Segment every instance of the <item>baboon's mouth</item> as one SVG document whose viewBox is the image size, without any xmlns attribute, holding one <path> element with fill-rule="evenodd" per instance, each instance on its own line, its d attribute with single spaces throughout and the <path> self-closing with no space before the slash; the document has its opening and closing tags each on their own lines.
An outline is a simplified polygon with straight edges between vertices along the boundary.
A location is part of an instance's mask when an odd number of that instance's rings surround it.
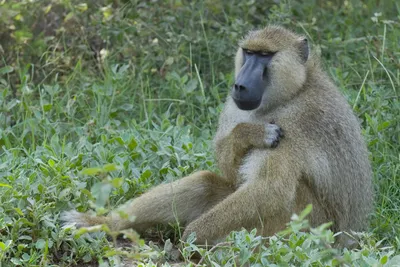
<svg viewBox="0 0 400 267">
<path fill-rule="evenodd" d="M 256 109 L 260 106 L 261 102 L 261 98 L 256 100 L 249 100 L 237 99 L 233 97 L 233 99 L 238 108 L 242 110 L 252 110 Z"/>
</svg>

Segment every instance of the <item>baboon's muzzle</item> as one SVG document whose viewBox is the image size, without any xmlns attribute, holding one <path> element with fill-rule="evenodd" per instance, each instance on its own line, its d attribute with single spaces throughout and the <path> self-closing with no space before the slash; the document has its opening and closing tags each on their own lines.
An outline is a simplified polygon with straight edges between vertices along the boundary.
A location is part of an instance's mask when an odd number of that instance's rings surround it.
<svg viewBox="0 0 400 267">
<path fill-rule="evenodd" d="M 235 103 L 239 109 L 246 110 L 252 110 L 256 109 L 260 106 L 263 94 L 267 85 L 268 81 L 268 75 L 267 68 L 272 56 L 268 56 L 260 55 L 256 53 L 244 53 L 244 59 L 245 61 L 237 77 L 234 85 L 232 88 L 231 95 Z"/>
</svg>

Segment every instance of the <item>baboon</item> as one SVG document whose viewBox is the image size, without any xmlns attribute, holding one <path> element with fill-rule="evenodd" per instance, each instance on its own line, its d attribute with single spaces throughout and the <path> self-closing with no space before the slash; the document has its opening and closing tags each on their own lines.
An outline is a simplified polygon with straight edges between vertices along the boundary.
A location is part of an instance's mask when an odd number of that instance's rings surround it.
<svg viewBox="0 0 400 267">
<path fill-rule="evenodd" d="M 98 217 L 72 211 L 63 214 L 62 219 L 67 222 L 75 222 L 79 227 L 107 223 L 114 231 L 132 227 L 139 232 L 156 224 L 166 224 L 178 221 L 186 226 L 182 239 L 186 239 L 190 233 L 196 232 L 196 242 L 200 244 L 216 242 L 234 230 L 257 228 L 259 234 L 271 235 L 284 228 L 293 213 L 299 213 L 310 203 L 314 207 L 309 219 L 312 226 L 327 222 L 333 222 L 332 231 L 358 231 L 365 228 L 368 214 L 371 210 L 373 197 L 371 171 L 367 150 L 362 138 L 358 121 L 347 102 L 322 69 L 317 55 L 310 53 L 307 39 L 279 26 L 269 26 L 261 30 L 252 31 L 240 42 L 235 61 L 235 81 L 220 118 L 214 142 L 217 162 L 221 175 L 206 171 L 201 171 L 171 183 L 160 185 L 119 208 L 108 216 Z M 133 222 L 118 215 L 118 209 L 136 217 Z"/>
</svg>

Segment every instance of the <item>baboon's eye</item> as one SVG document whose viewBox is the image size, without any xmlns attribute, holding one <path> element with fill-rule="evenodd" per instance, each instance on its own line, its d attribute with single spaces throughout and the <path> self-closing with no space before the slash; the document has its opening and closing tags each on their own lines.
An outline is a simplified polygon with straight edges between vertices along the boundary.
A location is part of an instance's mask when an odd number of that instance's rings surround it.
<svg viewBox="0 0 400 267">
<path fill-rule="evenodd" d="M 247 49 L 243 49 L 246 54 L 254 54 L 255 52 Z"/>
<path fill-rule="evenodd" d="M 272 52 L 262 51 L 261 50 L 260 55 L 265 56 L 272 56 L 276 53 L 274 52 Z"/>
</svg>

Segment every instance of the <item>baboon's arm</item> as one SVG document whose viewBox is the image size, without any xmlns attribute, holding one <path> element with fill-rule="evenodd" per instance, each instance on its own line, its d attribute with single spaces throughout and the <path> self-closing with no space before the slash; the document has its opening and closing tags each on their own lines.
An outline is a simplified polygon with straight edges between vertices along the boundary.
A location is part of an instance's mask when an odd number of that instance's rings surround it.
<svg viewBox="0 0 400 267">
<path fill-rule="evenodd" d="M 216 154 L 218 165 L 224 176 L 229 178 L 235 180 L 237 173 L 236 173 L 245 155 L 253 148 L 272 148 L 277 146 L 281 137 L 283 137 L 283 131 L 278 125 L 270 123 L 264 124 L 238 123 L 230 134 L 223 138 L 216 141 Z"/>
</svg>

